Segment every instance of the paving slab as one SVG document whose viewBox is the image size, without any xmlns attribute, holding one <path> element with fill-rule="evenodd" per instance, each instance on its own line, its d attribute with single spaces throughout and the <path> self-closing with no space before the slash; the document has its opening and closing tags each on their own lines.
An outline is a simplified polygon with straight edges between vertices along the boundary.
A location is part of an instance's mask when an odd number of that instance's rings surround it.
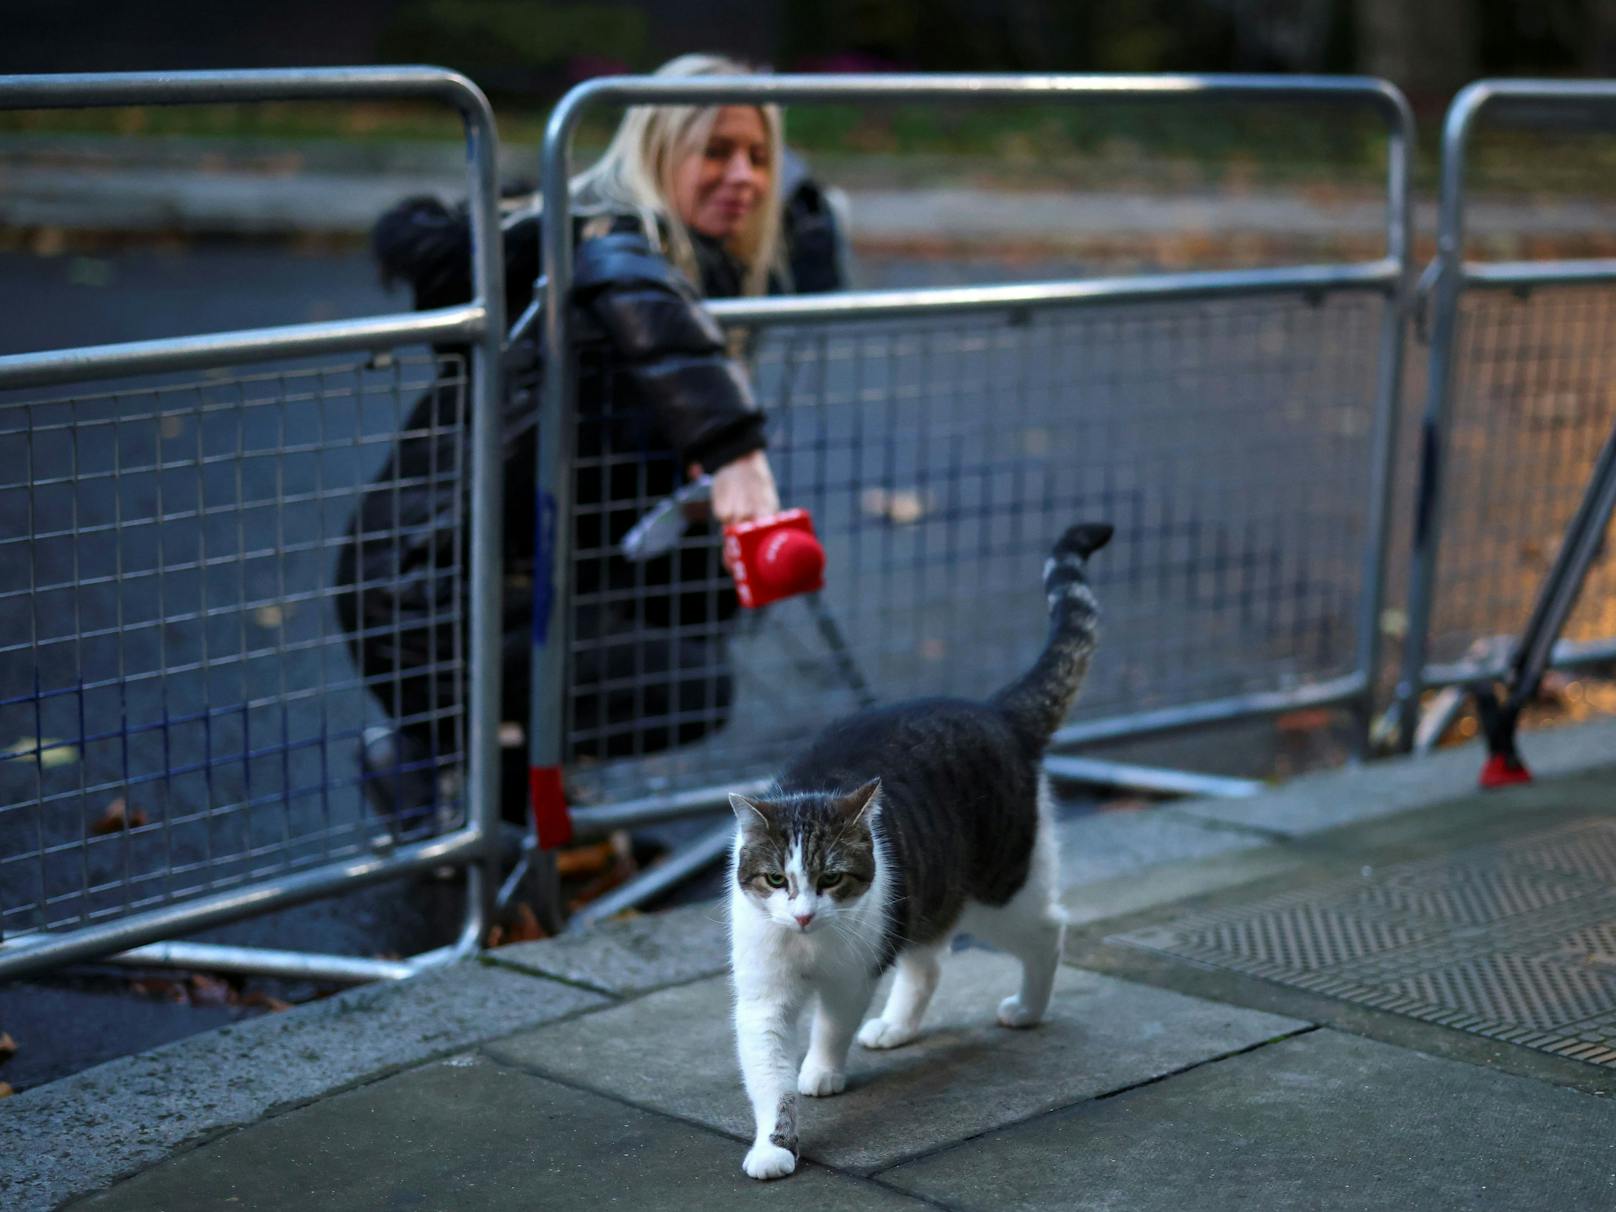
<svg viewBox="0 0 1616 1212">
<path fill-rule="evenodd" d="M 981 1138 L 886 1172 L 882 1181 L 961 1209 L 1022 1210 L 1068 1208 L 1216 1212 L 1221 1209 L 1417 1209 L 1427 1212 L 1467 1209 L 1605 1209 L 1616 1205 L 1616 1106 L 1607 1100 L 1322 1029 L 1145 1087 Z"/>
<path fill-rule="evenodd" d="M 1484 745 L 1473 743 L 1431 753 L 1304 775 L 1268 793 L 1244 800 L 1204 799 L 1174 805 L 1169 812 L 1187 818 L 1267 831 L 1287 836 L 1304 836 L 1342 825 L 1426 806 L 1474 792 L 1485 756 Z M 1525 762 L 1540 780 L 1616 764 L 1616 720 L 1602 719 L 1563 728 L 1523 733 L 1519 744 Z"/>
<path fill-rule="evenodd" d="M 949 957 L 920 1042 L 884 1053 L 852 1048 L 847 1092 L 827 1100 L 806 1100 L 799 1123 L 804 1156 L 858 1173 L 870 1173 L 930 1149 L 1306 1028 L 1299 1020 L 1213 1003 L 1069 968 L 1061 969 L 1050 1019 L 1036 1029 L 1010 1032 L 993 1022 L 997 1002 L 1019 984 L 1019 966 L 1009 956 L 972 949 Z M 753 1130 L 734 1055 L 728 982 L 715 979 L 668 989 L 623 1006 L 495 1042 L 488 1051 L 498 1059 L 749 1139 Z"/>
<path fill-rule="evenodd" d="M 1157 864 L 1180 860 L 1206 857 L 1262 847 L 1270 840 L 1260 833 L 1224 827 L 1220 823 L 1173 816 L 1170 810 L 1154 808 L 1145 810 L 1102 812 L 1062 822 L 1059 827 L 1063 883 L 1073 886 L 1111 878 Z"/>
<path fill-rule="evenodd" d="M 99 1188 L 138 1167 L 154 1163 L 187 1140 L 255 1120 L 277 1106 L 313 1098 L 366 1077 L 610 1002 L 609 998 L 573 987 L 470 962 L 422 974 L 400 983 L 367 986 L 284 1013 L 257 1018 L 106 1064 L 0 1102 L 0 1205 L 8 1210 L 53 1207 L 69 1197 Z"/>
<path fill-rule="evenodd" d="M 1206 857 L 1159 863 L 1110 878 L 1073 885 L 1061 897 L 1071 924 L 1085 925 L 1195 896 L 1200 896 L 1306 867 L 1311 856 L 1297 847 L 1288 845 L 1256 845 Z"/>
<path fill-rule="evenodd" d="M 641 1210 L 746 1206 L 767 1209 L 903 1209 L 927 1206 L 915 1199 L 810 1165 L 784 1182 L 760 1184 L 742 1174 L 738 1142 L 701 1128 L 535 1077 L 469 1053 L 389 1078 L 287 1113 L 188 1152 L 78 1205 L 103 1211 L 208 1208 L 355 1212 L 404 1210 L 589 1212 L 612 1205 Z"/>
<path fill-rule="evenodd" d="M 504 947 L 488 954 L 491 962 L 621 996 L 631 996 L 725 971 L 730 960 L 726 906 L 715 903 L 695 905 L 663 913 L 607 923 L 559 938 Z"/>
</svg>

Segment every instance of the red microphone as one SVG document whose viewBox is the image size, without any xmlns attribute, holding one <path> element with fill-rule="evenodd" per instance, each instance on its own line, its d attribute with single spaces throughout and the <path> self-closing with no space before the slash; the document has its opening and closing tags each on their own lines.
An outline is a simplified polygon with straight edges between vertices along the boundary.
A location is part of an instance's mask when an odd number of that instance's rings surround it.
<svg viewBox="0 0 1616 1212">
<path fill-rule="evenodd" d="M 798 508 L 724 527 L 723 559 L 734 580 L 741 606 L 756 608 L 781 599 L 824 588 L 825 553 L 814 532 L 811 517 L 806 509 Z"/>
</svg>

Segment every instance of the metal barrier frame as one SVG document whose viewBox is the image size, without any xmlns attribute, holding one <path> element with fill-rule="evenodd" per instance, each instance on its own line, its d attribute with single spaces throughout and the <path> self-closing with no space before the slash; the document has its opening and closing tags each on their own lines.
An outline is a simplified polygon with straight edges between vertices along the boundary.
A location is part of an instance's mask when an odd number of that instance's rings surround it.
<svg viewBox="0 0 1616 1212">
<path fill-rule="evenodd" d="M 1592 285 L 1616 283 L 1616 259 L 1582 259 L 1477 263 L 1464 260 L 1465 160 L 1474 130 L 1487 112 L 1512 103 L 1529 103 L 1538 108 L 1599 108 L 1616 111 L 1616 81 L 1480 80 L 1463 88 L 1447 110 L 1442 135 L 1438 242 L 1436 257 L 1421 279 L 1421 295 L 1433 298 L 1427 402 L 1421 429 L 1420 480 L 1416 497 L 1408 608 L 1408 626 L 1400 672 L 1391 707 L 1395 746 L 1404 753 L 1413 749 L 1423 691 L 1498 679 L 1510 668 L 1506 653 L 1484 662 L 1432 665 L 1428 658 L 1441 530 L 1441 511 L 1453 401 L 1460 300 L 1467 289 L 1526 291 L 1541 285 Z M 1616 639 L 1605 641 L 1555 644 L 1549 663 L 1562 669 L 1616 659 Z"/>
<path fill-rule="evenodd" d="M 1384 119 L 1388 134 L 1385 255 L 1373 261 L 1264 270 L 1160 274 L 1033 284 L 849 293 L 826 296 L 715 301 L 708 306 L 723 324 L 755 327 L 817 319 L 897 316 L 1108 304 L 1153 299 L 1209 299 L 1329 291 L 1369 291 L 1385 296 L 1368 490 L 1369 508 L 1354 672 L 1307 688 L 1257 693 L 1071 725 L 1057 733 L 1052 747 L 1131 737 L 1313 706 L 1344 705 L 1355 711 L 1358 752 L 1366 752 L 1380 642 L 1378 621 L 1384 594 L 1391 483 L 1412 249 L 1409 166 L 1414 136 L 1413 114 L 1401 92 L 1383 80 L 1367 77 L 1224 75 L 854 75 L 837 77 L 782 75 L 708 78 L 616 77 L 590 81 L 570 91 L 551 114 L 542 150 L 545 344 L 551 351 L 571 348 L 570 292 L 573 262 L 568 185 L 572 136 L 585 109 L 604 104 L 741 104 L 809 102 L 1187 100 L 1302 100 L 1370 108 Z M 550 439 L 541 445 L 538 472 L 541 544 L 538 562 L 530 749 L 534 793 L 559 795 L 564 749 L 563 697 L 570 611 L 564 572 L 569 566 L 573 396 L 572 370 L 567 357 L 548 358 L 539 427 Z M 572 827 L 588 832 L 702 812 L 725 802 L 720 787 L 572 810 Z"/>
<path fill-rule="evenodd" d="M 190 966 L 335 980 L 394 978 L 474 952 L 481 944 L 498 842 L 499 586 L 502 469 L 497 426 L 505 327 L 495 124 L 488 100 L 476 85 L 458 73 L 435 67 L 410 66 L 180 73 L 102 73 L 0 77 L 0 109 L 364 99 L 414 99 L 440 101 L 460 113 L 465 131 L 473 243 L 473 299 L 463 306 L 329 323 L 303 324 L 0 357 L 0 388 L 27 387 L 338 352 L 384 349 L 402 342 L 465 342 L 472 348 L 471 514 L 467 817 L 465 827 L 423 842 L 175 903 L 73 931 L 32 933 L 0 941 L 0 979 L 118 951 L 120 962 Z M 443 864 L 466 864 L 468 898 L 464 923 L 455 943 L 402 962 L 157 940 Z"/>
</svg>

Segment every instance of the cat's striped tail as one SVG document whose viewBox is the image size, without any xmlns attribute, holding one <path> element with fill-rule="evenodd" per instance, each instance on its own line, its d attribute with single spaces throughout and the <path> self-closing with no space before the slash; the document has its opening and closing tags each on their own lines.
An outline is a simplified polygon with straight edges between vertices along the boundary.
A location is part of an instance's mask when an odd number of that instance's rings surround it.
<svg viewBox="0 0 1616 1212">
<path fill-rule="evenodd" d="M 1065 716 L 1086 675 L 1098 636 L 1099 607 L 1085 577 L 1088 558 L 1110 540 L 1114 527 L 1103 522 L 1074 525 L 1063 534 L 1045 565 L 1044 589 L 1050 612 L 1050 629 L 1045 648 L 1031 669 L 993 698 L 1028 748 L 1041 753 Z"/>
</svg>

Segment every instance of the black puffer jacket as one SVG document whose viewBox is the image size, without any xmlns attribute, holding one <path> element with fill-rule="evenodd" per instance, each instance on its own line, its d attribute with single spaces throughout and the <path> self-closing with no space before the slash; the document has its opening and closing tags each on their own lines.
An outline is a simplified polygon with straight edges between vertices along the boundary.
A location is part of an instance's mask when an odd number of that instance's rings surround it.
<svg viewBox="0 0 1616 1212">
<path fill-rule="evenodd" d="M 584 242 L 577 254 L 572 299 L 602 337 L 619 384 L 632 393 L 633 403 L 656 426 L 665 444 L 687 461 L 712 472 L 747 453 L 763 448 L 762 421 L 743 371 L 727 356 L 723 333 L 687 279 L 651 249 L 643 234 L 624 229 Z M 579 399 L 581 415 L 601 401 Z M 614 401 L 616 411 L 622 412 L 622 401 Z"/>
<path fill-rule="evenodd" d="M 742 370 L 727 356 L 722 331 L 700 304 L 701 294 L 627 221 L 577 247 L 573 297 L 579 341 L 574 497 L 581 505 L 574 523 L 573 634 L 588 641 L 623 635 L 622 658 L 643 682 L 647 668 L 676 683 L 684 665 L 699 669 L 700 693 L 693 702 L 681 686 L 663 687 L 664 715 L 706 716 L 706 722 L 633 740 L 635 752 L 686 741 L 720 722 L 729 697 L 727 676 L 714 677 L 714 653 L 686 639 L 735 613 L 736 603 L 720 569 L 717 542 L 687 542 L 676 553 L 635 568 L 614 551 L 647 503 L 673 491 L 691 462 L 711 471 L 764 446 L 763 423 Z M 419 400 L 389 461 L 362 498 L 338 566 L 338 609 L 362 672 L 385 708 L 405 722 L 437 715 L 439 732 L 463 689 L 448 671 L 465 648 L 455 620 L 464 613 L 454 569 L 465 566 L 463 447 L 466 388 L 449 383 Z M 526 717 L 532 600 L 537 373 L 529 373 L 502 400 L 501 441 L 505 464 L 504 549 L 505 710 L 509 719 Z M 416 198 L 390 211 L 377 225 L 374 245 L 385 275 L 410 281 L 418 308 L 449 306 L 469 299 L 469 228 L 464 215 Z M 506 312 L 513 318 L 526 309 L 539 270 L 540 224 L 528 219 L 506 229 Z M 698 248 L 708 295 L 733 294 L 739 269 L 716 245 Z M 574 659 L 573 686 L 618 678 L 614 670 Z M 617 718 L 622 706 L 574 702 L 576 717 Z M 643 687 L 632 710 L 647 711 Z M 677 623 L 680 635 L 651 634 Z"/>
</svg>

